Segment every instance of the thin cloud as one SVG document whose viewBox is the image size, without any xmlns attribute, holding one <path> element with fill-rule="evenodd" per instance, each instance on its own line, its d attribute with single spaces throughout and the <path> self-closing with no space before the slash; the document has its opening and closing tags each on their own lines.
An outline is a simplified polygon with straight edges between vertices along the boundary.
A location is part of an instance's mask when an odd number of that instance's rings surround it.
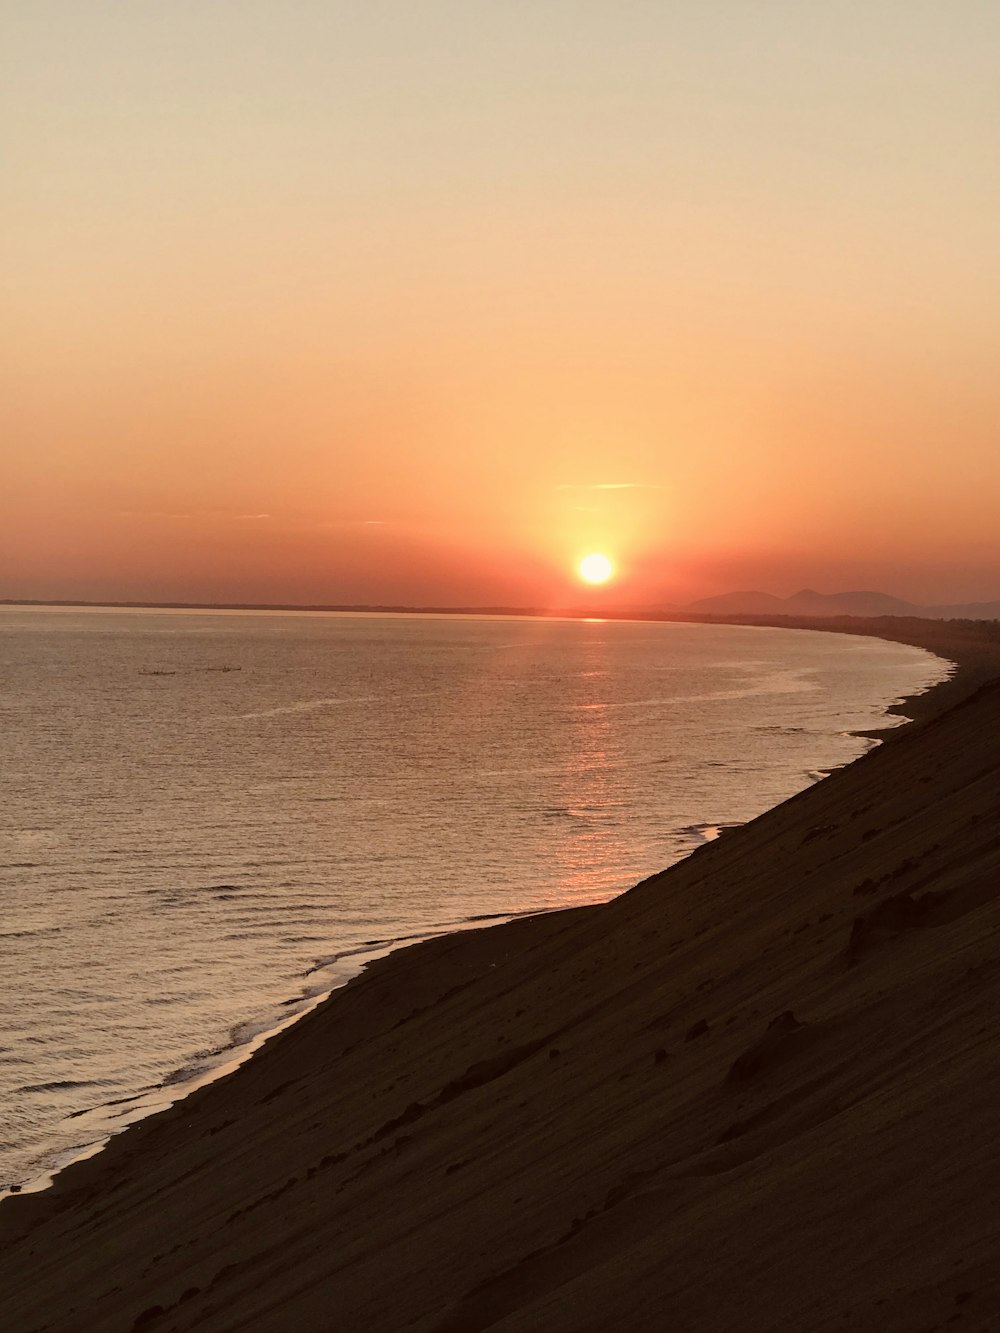
<svg viewBox="0 0 1000 1333">
<path fill-rule="evenodd" d="M 117 517 L 142 519 L 191 520 L 196 516 L 189 512 L 177 512 L 120 510 L 115 512 Z"/>
<path fill-rule="evenodd" d="M 172 511 L 122 510 L 116 511 L 117 517 L 129 518 L 183 521 L 210 519 L 232 521 L 249 521 L 270 520 L 273 516 L 268 513 L 251 513 L 233 514 L 223 509 L 209 509 L 181 512 Z"/>
<path fill-rule="evenodd" d="M 572 483 L 558 484 L 554 489 L 561 490 L 612 490 L 645 489 L 660 490 L 662 486 L 655 484 L 631 482 L 611 482 L 609 483 L 594 483 L 590 484 Z"/>
<path fill-rule="evenodd" d="M 317 529 L 324 530 L 350 528 L 364 526 L 390 526 L 390 520 L 374 519 L 340 519 L 321 522 L 316 525 Z"/>
</svg>

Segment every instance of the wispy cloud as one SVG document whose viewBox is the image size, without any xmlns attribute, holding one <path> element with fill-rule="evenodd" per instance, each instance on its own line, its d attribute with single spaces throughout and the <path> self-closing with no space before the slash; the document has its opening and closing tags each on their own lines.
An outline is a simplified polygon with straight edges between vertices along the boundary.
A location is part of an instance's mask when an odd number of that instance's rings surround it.
<svg viewBox="0 0 1000 1333">
<path fill-rule="evenodd" d="M 167 520 L 191 520 L 196 516 L 190 512 L 174 512 L 131 510 L 116 510 L 116 516 L 122 518 L 138 518 L 144 520 L 154 519 Z"/>
<path fill-rule="evenodd" d="M 268 513 L 249 513 L 235 514 L 223 509 L 201 509 L 203 510 L 181 512 L 171 511 L 125 510 L 116 511 L 117 517 L 147 520 L 179 520 L 188 521 L 196 519 L 205 519 L 235 521 L 249 521 L 270 520 L 272 516 Z"/>
<path fill-rule="evenodd" d="M 633 482 L 606 482 L 604 483 L 570 483 L 558 484 L 554 489 L 561 490 L 616 490 L 645 489 L 658 490 L 663 488 L 657 484 Z"/>
<path fill-rule="evenodd" d="M 340 519 L 321 522 L 315 525 L 317 529 L 324 530 L 364 527 L 389 526 L 391 521 L 380 519 Z"/>
</svg>

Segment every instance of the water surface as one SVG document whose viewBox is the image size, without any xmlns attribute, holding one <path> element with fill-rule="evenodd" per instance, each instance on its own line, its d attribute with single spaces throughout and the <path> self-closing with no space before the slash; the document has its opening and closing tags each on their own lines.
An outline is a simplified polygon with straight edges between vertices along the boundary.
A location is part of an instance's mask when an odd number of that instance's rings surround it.
<svg viewBox="0 0 1000 1333">
<path fill-rule="evenodd" d="M 493 916 L 591 902 L 612 895 L 692 850 L 708 826 L 748 820 L 866 748 L 851 732 L 881 724 L 886 704 L 943 676 L 944 664 L 919 649 L 874 640 L 800 631 L 655 623 L 395 616 L 8 609 L 0 610 L 0 1014 L 0 1183 L 26 1180 L 162 1085 L 183 1084 L 341 980 L 373 947 Z"/>
</svg>

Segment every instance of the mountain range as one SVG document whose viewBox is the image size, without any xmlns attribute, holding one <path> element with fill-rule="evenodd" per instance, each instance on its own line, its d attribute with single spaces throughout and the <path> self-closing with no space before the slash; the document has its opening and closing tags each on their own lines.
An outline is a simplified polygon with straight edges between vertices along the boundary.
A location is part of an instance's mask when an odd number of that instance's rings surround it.
<svg viewBox="0 0 1000 1333">
<path fill-rule="evenodd" d="M 804 589 L 787 598 L 757 591 L 739 591 L 698 600 L 684 607 L 685 611 L 700 614 L 823 617 L 848 616 L 901 616 L 937 619 L 965 619 L 988 620 L 1000 619 L 1000 601 L 938 605 L 919 605 L 877 591 L 853 591 L 831 594 L 823 594 L 811 589 Z"/>
</svg>

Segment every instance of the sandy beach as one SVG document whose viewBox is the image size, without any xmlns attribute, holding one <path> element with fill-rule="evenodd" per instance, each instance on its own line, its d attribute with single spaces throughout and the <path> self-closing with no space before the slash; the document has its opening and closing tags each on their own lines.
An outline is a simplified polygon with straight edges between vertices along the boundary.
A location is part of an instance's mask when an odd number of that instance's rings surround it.
<svg viewBox="0 0 1000 1333">
<path fill-rule="evenodd" d="M 904 708 L 916 720 L 856 762 L 611 902 L 431 940 L 383 958 L 231 1075 L 117 1137 L 97 1156 L 63 1171 L 50 1190 L 0 1202 L 0 1323 L 13 1333 L 150 1330 L 372 1331 L 606 1330 L 989 1330 L 1000 1326 L 1000 1054 L 995 1031 L 1000 985 L 1000 646 L 930 621 L 898 633 L 959 663 L 954 677 Z"/>
</svg>

